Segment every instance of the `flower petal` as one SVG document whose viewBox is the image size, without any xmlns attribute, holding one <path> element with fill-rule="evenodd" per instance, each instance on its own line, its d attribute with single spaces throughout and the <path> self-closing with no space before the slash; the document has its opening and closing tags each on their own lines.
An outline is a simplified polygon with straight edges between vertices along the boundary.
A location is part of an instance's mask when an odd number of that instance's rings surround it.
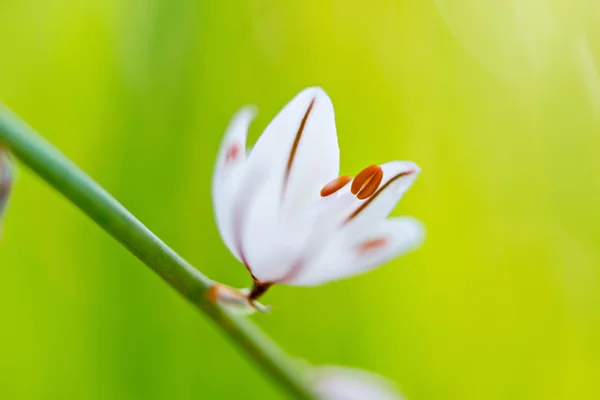
<svg viewBox="0 0 600 400">
<path fill-rule="evenodd" d="M 414 249 L 422 243 L 424 236 L 424 228 L 420 222 L 410 217 L 399 217 L 381 221 L 374 227 L 358 235 L 349 236 L 340 233 L 329 242 L 326 247 L 313 259 L 303 267 L 301 271 L 284 283 L 292 285 L 305 286 L 312 286 L 348 277 L 365 272 L 388 261 Z"/>
<path fill-rule="evenodd" d="M 312 233 L 314 226 L 311 219 L 301 214 L 284 217 L 280 212 L 280 198 L 272 188 L 278 184 L 273 181 L 277 178 L 272 176 L 269 180 L 260 187 L 247 190 L 248 197 L 243 206 L 245 210 L 242 231 L 243 242 L 242 246 L 247 265 L 254 277 L 262 282 L 274 282 L 286 276 L 306 247 Z M 252 189 L 258 190 L 254 196 L 252 193 Z"/>
<path fill-rule="evenodd" d="M 257 197 L 246 197 L 246 203 L 250 208 L 246 211 L 247 227 L 244 232 L 244 247 L 248 249 L 248 261 L 251 271 L 256 278 L 263 282 L 286 283 L 313 261 L 331 239 L 339 236 L 340 229 L 344 228 L 343 221 L 356 205 L 356 198 L 349 190 L 342 190 L 330 196 L 319 199 L 308 212 L 285 216 L 273 212 L 279 204 L 278 196 L 268 197 L 264 193 L 272 189 L 265 187 Z"/>
<path fill-rule="evenodd" d="M 213 201 L 217 225 L 224 242 L 233 254 L 239 259 L 241 258 L 234 242 L 233 202 L 243 176 L 243 172 L 246 159 L 246 139 L 248 128 L 256 113 L 255 108 L 246 106 L 236 113 L 232 119 L 227 129 L 219 151 L 214 172 L 212 185 Z"/>
<path fill-rule="evenodd" d="M 360 237 L 355 238 L 350 244 L 349 251 L 353 252 L 355 257 L 355 264 L 350 268 L 346 268 L 344 276 L 348 276 L 367 271 L 386 262 L 415 249 L 421 245 L 424 239 L 425 231 L 423 224 L 419 221 L 411 217 L 397 217 L 385 220 L 380 224 L 378 228 Z"/>
<path fill-rule="evenodd" d="M 315 368 L 311 371 L 311 380 L 318 396 L 323 400 L 402 400 L 404 399 L 398 392 L 394 383 L 378 375 L 366 371 L 341 367 L 326 366 Z"/>
<path fill-rule="evenodd" d="M 314 227 L 310 219 L 303 217 L 313 203 L 320 199 L 320 189 L 339 173 L 339 151 L 332 103 L 321 88 L 310 88 L 301 92 L 274 118 L 257 142 L 249 156 L 245 167 L 243 189 L 239 189 L 238 201 L 241 215 L 240 219 L 242 258 L 255 278 L 263 282 L 276 280 L 288 273 L 310 238 Z"/>
<path fill-rule="evenodd" d="M 275 184 L 272 190 L 281 193 L 264 193 L 271 198 L 280 196 L 282 214 L 303 212 L 318 199 L 321 188 L 339 174 L 339 150 L 332 102 L 322 88 L 312 87 L 304 90 L 288 103 L 267 127 L 257 142 L 249 158 L 249 163 L 260 163 L 268 167 L 262 173 L 274 175 L 279 186 Z"/>
</svg>

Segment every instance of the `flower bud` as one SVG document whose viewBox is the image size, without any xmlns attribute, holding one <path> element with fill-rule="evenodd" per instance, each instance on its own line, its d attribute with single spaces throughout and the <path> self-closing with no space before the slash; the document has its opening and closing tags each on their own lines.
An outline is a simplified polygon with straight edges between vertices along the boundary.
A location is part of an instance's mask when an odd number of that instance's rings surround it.
<svg viewBox="0 0 600 400">
<path fill-rule="evenodd" d="M 244 315 L 248 315 L 258 311 L 264 313 L 270 312 L 270 307 L 261 304 L 250 298 L 251 291 L 248 289 L 235 289 L 225 285 L 216 283 L 212 286 L 207 293 L 207 296 L 210 301 L 217 304 L 232 313 Z"/>
</svg>

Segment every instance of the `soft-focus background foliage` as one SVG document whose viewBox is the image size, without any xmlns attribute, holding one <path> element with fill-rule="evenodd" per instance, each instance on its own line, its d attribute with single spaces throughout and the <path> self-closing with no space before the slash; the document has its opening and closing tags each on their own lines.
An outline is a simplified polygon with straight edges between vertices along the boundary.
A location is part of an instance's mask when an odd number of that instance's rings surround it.
<svg viewBox="0 0 600 400">
<path fill-rule="evenodd" d="M 232 113 L 243 104 L 256 103 L 261 111 L 250 136 L 254 140 L 274 113 L 306 85 L 320 85 L 330 94 L 336 107 L 344 173 L 355 173 L 367 164 L 400 158 L 417 161 L 424 172 L 395 213 L 414 215 L 426 222 L 429 238 L 422 249 L 365 276 L 312 289 L 278 287 L 265 299 L 276 306 L 272 315 L 254 318 L 290 352 L 315 364 L 342 364 L 369 369 L 395 380 L 411 400 L 600 399 L 600 178 L 600 75 L 600 5 L 593 1 L 543 0 L 496 1 L 466 0 L 279 1 L 205 2 L 194 0 L 1 0 L 0 5 L 0 98 L 106 187 L 152 229 L 206 274 L 235 286 L 248 285 L 248 276 L 223 247 L 213 222 L 209 187 L 214 156 L 222 133 Z M 5 399 L 277 399 L 282 397 L 209 323 L 129 254 L 27 170 L 21 169 L 0 249 L 0 392 Z"/>
</svg>

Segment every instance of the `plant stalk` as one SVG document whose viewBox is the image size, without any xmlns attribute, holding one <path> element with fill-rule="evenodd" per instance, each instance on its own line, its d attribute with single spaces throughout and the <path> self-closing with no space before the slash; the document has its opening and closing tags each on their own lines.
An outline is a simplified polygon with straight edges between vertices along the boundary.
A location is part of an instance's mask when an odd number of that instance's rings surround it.
<svg viewBox="0 0 600 400">
<path fill-rule="evenodd" d="M 303 378 L 302 372 L 284 352 L 254 324 L 247 319 L 231 315 L 207 299 L 207 292 L 214 282 L 193 267 L 147 228 L 105 190 L 18 117 L 0 105 L 0 144 L 4 144 L 25 165 L 75 205 L 197 308 L 209 316 L 231 341 L 293 398 L 305 400 L 316 400 L 315 396 Z"/>
</svg>

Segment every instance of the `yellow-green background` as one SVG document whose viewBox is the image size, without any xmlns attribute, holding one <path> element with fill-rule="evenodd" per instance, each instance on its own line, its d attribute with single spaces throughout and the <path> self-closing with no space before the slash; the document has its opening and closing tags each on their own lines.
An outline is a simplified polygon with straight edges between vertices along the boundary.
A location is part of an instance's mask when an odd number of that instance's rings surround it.
<svg viewBox="0 0 600 400">
<path fill-rule="evenodd" d="M 102 184 L 146 224 L 203 272 L 236 287 L 250 283 L 246 271 L 227 253 L 214 226 L 210 196 L 211 166 L 223 131 L 232 113 L 243 104 L 256 103 L 261 112 L 249 135 L 253 141 L 279 108 L 307 85 L 321 85 L 335 102 L 344 173 L 355 173 L 370 163 L 406 158 L 417 162 L 424 171 L 396 211 L 423 219 L 429 232 L 422 249 L 364 276 L 315 288 L 275 287 L 265 300 L 274 305 L 274 313 L 254 319 L 292 354 L 315 364 L 340 364 L 369 369 L 395 380 L 410 400 L 600 399 L 600 136 L 600 7 L 597 2 L 558 0 L 487 1 L 475 0 L 268 1 L 126 0 L 0 0 L 0 98 Z M 276 399 L 282 395 L 201 315 L 83 215 L 23 167 L 6 218 L 5 239 L 0 246 L 0 398 L 7 399 Z"/>
</svg>

